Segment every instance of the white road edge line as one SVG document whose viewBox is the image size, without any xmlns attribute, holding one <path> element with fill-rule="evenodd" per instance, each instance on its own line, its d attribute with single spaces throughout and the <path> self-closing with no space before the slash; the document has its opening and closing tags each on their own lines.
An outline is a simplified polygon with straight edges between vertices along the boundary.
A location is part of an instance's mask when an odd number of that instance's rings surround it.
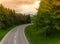
<svg viewBox="0 0 60 44">
<path fill-rule="evenodd" d="M 9 34 L 9 33 L 15 29 L 16 29 L 20 26 L 15 26 L 17 27 L 13 28 L 13 30 L 9 31 L 1 41 L 0 44 L 2 44 L 5 39 Z M 29 43 L 25 35 L 25 31 L 24 33 L 25 29 L 25 27 L 23 31 L 25 39 L 27 43 L 28 44 L 29 44 Z M 15 37 L 14 42 L 16 44 L 16 35 L 13 37 Z M 22 25 L 21 24 L 21 26 L 22 26 Z M 27 26 L 26 25 L 26 27 L 27 27 Z M 16 31 L 16 33 L 17 33 L 17 32 Z"/>
<path fill-rule="evenodd" d="M 29 43 L 25 34 L 25 28 L 28 26 L 26 26 L 23 31 L 25 39 L 27 43 L 28 44 L 29 44 Z"/>
<path fill-rule="evenodd" d="M 3 44 L 3 42 L 5 39 L 10 33 L 10 32 L 16 29 L 18 26 L 16 26 L 16 27 L 11 29 L 4 37 L 1 41 L 0 44 Z M 12 30 L 12 29 L 13 29 L 13 30 Z"/>
</svg>

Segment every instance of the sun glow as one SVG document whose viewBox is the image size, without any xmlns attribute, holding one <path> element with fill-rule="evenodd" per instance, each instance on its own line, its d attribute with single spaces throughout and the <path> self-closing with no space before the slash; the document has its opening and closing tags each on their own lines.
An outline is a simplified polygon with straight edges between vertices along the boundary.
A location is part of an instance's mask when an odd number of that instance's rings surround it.
<svg viewBox="0 0 60 44">
<path fill-rule="evenodd" d="M 1 2 L 4 6 L 5 7 L 12 9 L 14 9 L 17 13 L 30 14 L 36 14 L 37 10 L 36 10 L 39 6 L 40 0 L 39 1 L 37 0 L 27 0 L 29 1 L 25 0 L 15 0 L 17 1 L 13 0 L 0 0 L 0 4 Z"/>
<path fill-rule="evenodd" d="M 35 1 L 35 3 L 33 4 L 24 4 L 20 6 L 18 10 L 19 10 L 19 12 L 23 13 L 32 14 L 36 14 L 37 10 L 35 9 L 38 9 L 40 1 Z M 17 12 L 18 12 L 18 11 L 17 10 Z"/>
</svg>

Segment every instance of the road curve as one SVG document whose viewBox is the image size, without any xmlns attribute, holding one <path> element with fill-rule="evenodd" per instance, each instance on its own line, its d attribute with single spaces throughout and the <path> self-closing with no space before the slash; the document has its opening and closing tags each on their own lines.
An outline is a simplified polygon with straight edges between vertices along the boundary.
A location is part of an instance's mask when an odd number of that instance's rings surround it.
<svg viewBox="0 0 60 44">
<path fill-rule="evenodd" d="M 0 44 L 29 44 L 25 36 L 24 31 L 25 27 L 29 25 L 30 24 L 24 24 L 26 25 L 21 25 L 16 27 L 9 32 L 8 33 L 3 39 Z"/>
</svg>

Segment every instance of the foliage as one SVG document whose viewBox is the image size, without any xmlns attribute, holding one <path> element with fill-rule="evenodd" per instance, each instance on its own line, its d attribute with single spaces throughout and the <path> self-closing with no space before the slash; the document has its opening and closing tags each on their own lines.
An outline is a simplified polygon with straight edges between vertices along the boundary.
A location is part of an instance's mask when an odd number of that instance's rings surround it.
<svg viewBox="0 0 60 44">
<path fill-rule="evenodd" d="M 37 32 L 33 27 L 33 25 L 29 25 L 31 26 L 26 27 L 25 32 L 25 34 L 29 42 L 29 44 L 60 44 L 60 31 L 59 30 L 53 33 L 52 31 L 47 38 L 43 35 L 45 34 L 41 34 L 44 32 L 41 30 Z"/>
<path fill-rule="evenodd" d="M 2 3 L 1 5 L 0 3 L 0 29 L 3 28 L 5 28 L 13 25 L 17 25 L 21 24 L 30 23 L 30 15 L 24 15 L 19 13 L 15 13 L 15 11 L 11 9 L 3 7 Z"/>
<path fill-rule="evenodd" d="M 39 31 L 39 29 L 41 29 L 45 32 L 45 36 L 47 36 L 50 31 L 60 30 L 60 1 L 58 0 L 41 0 L 40 4 L 37 15 L 35 18 L 33 23 L 37 30 Z M 53 2 L 53 3 L 52 4 L 52 2 Z"/>
</svg>

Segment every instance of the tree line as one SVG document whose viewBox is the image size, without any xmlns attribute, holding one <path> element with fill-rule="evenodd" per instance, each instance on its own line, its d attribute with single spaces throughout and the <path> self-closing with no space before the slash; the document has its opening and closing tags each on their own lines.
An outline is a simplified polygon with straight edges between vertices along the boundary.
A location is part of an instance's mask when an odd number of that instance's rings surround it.
<svg viewBox="0 0 60 44">
<path fill-rule="evenodd" d="M 38 15 L 34 17 L 32 21 L 34 25 L 34 27 L 38 27 L 36 28 L 37 32 L 40 30 L 42 30 L 43 31 L 45 36 L 48 36 L 49 33 L 52 32 L 59 30 L 60 30 L 60 0 L 41 0 L 39 8 L 37 14 Z"/>
<path fill-rule="evenodd" d="M 5 8 L 1 3 L 0 6 L 0 29 L 5 29 L 3 28 L 9 27 L 13 25 L 17 25 L 21 24 L 30 23 L 30 17 L 31 19 L 30 15 L 25 15 L 18 13 L 17 14 L 14 10 L 7 8 Z"/>
</svg>

